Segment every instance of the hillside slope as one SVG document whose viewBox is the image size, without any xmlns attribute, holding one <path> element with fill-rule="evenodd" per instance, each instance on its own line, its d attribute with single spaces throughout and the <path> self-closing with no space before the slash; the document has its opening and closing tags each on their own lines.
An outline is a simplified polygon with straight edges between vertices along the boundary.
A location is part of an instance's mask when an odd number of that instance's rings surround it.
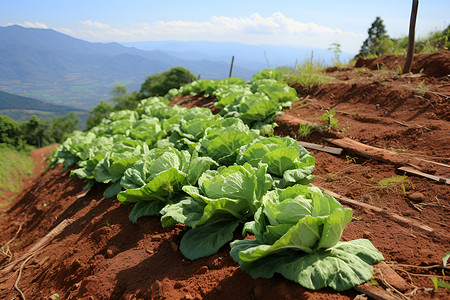
<svg viewBox="0 0 450 300">
<path fill-rule="evenodd" d="M 0 215 L 0 246 L 14 238 L 9 248 L 13 257 L 0 256 L 0 298 L 11 299 L 19 294 L 18 289 L 29 299 L 46 299 L 56 294 L 63 299 L 272 299 L 347 300 L 366 297 L 368 290 L 382 293 L 381 299 L 450 299 L 450 289 L 441 288 L 435 289 L 429 277 L 435 277 L 448 283 L 448 277 L 442 276 L 442 258 L 450 248 L 448 233 L 450 229 L 450 185 L 417 176 L 406 176 L 393 164 L 374 156 L 366 157 L 347 149 L 340 156 L 312 149 L 316 161 L 314 184 L 352 200 L 345 203 L 353 209 L 353 219 L 344 230 L 341 240 L 346 241 L 361 238 L 368 238 L 387 260 L 375 267 L 374 277 L 377 283 L 365 284 L 344 292 L 337 292 L 330 289 L 308 290 L 277 274 L 271 279 L 253 279 L 231 259 L 229 246 L 223 246 L 217 254 L 191 261 L 185 258 L 179 250 L 180 241 L 185 232 L 180 224 L 169 228 L 162 228 L 159 216 L 143 217 L 134 225 L 127 219 L 132 207 L 123 205 L 115 199 L 105 199 L 102 195 L 107 185 L 97 184 L 87 192 L 82 190 L 84 182 L 61 172 L 62 166 L 47 170 L 23 191 L 5 213 Z M 448 76 L 440 77 L 440 71 L 398 77 L 396 69 L 371 70 L 366 68 L 329 69 L 329 75 L 337 78 L 334 82 L 309 90 L 297 87 L 299 101 L 277 118 L 276 134 L 334 147 L 329 141 L 330 136 L 336 139 L 348 138 L 377 148 L 388 149 L 405 156 L 439 162 L 427 171 L 437 176 L 450 177 L 449 169 L 444 165 L 449 163 L 450 127 L 448 118 L 450 90 Z M 299 120 L 320 123 L 321 114 L 335 108 L 339 126 L 338 130 L 316 131 L 304 138 L 297 135 Z M 172 105 L 176 102 L 188 106 L 210 107 L 215 98 L 183 96 L 172 99 Z M 55 228 L 63 228 L 37 252 L 30 251 Z M 424 69 L 437 58 L 449 61 L 450 52 L 441 52 L 422 61 Z M 18 260 L 14 268 L 9 269 L 8 262 L 22 257 L 27 260 Z M 429 89 L 423 93 L 417 88 L 424 84 Z M 385 264 L 393 273 L 387 274 Z M 235 239 L 243 238 L 236 234 Z"/>
<path fill-rule="evenodd" d="M 78 111 L 84 111 L 73 107 L 61 105 L 57 105 L 50 103 L 27 97 L 11 94 L 6 92 L 0 91 L 0 111 L 8 109 L 23 110 L 32 110 L 52 112 L 57 112 L 66 113 Z"/>
<path fill-rule="evenodd" d="M 73 112 L 80 118 L 81 122 L 79 123 L 80 129 L 85 127 L 86 120 L 88 115 L 87 111 L 82 109 L 63 105 L 58 105 L 50 103 L 27 97 L 11 94 L 0 90 L 0 115 L 5 115 L 19 122 L 23 122 L 29 120 L 32 115 L 42 119 L 51 119 L 55 117 L 63 116 Z"/>
</svg>

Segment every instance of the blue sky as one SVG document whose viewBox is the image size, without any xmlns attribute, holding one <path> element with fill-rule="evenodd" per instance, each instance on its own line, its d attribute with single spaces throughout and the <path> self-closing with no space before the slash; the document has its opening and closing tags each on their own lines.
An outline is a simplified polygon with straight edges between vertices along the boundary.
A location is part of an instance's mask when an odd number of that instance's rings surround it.
<svg viewBox="0 0 450 300">
<path fill-rule="evenodd" d="M 367 30 L 376 17 L 380 16 L 383 20 L 389 35 L 395 37 L 406 35 L 408 31 L 412 0 L 348 1 L 327 0 L 329 1 L 255 0 L 202 1 L 196 0 L 170 1 L 130 0 L 126 1 L 104 0 L 2 0 L 0 12 L 0 27 L 15 24 L 30 27 L 51 28 L 74 37 L 93 42 L 125 42 L 155 40 L 200 40 L 236 42 L 251 44 L 272 44 L 328 48 L 331 43 L 337 42 L 341 44 L 343 51 L 356 53 L 367 36 Z M 434 30 L 445 28 L 450 22 L 450 0 L 426 0 L 419 2 L 419 10 L 416 31 L 416 35 L 420 37 Z"/>
</svg>

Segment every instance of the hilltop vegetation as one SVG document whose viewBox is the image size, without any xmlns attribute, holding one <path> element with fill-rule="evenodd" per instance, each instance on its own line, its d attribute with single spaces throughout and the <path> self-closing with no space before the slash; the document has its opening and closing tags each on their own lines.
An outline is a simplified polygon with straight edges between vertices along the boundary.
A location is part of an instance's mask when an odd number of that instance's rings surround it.
<svg viewBox="0 0 450 300">
<path fill-rule="evenodd" d="M 380 17 L 376 17 L 375 21 L 373 22 L 368 30 L 368 36 L 361 47 L 358 56 L 367 57 L 377 57 L 383 54 L 387 54 L 406 55 L 408 44 L 408 36 L 404 36 L 399 38 L 390 38 L 384 25 L 383 21 Z M 428 53 L 435 52 L 441 49 L 450 49 L 450 24 L 444 30 L 436 30 L 423 37 L 416 39 L 414 53 Z"/>
<path fill-rule="evenodd" d="M 7 116 L 0 116 L 0 144 L 5 144 L 20 150 L 25 149 L 30 146 L 35 147 L 39 147 L 49 145 L 55 143 L 61 143 L 67 136 L 69 134 L 76 129 L 79 121 L 75 114 L 71 113 L 62 117 L 56 117 L 51 120 L 41 119 L 35 116 L 31 117 L 28 121 L 22 122 L 15 121 Z"/>
</svg>

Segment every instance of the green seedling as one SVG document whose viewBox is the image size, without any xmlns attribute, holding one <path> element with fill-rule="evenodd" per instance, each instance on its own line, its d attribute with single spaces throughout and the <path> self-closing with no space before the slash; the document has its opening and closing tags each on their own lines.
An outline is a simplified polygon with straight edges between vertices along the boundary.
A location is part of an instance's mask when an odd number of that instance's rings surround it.
<svg viewBox="0 0 450 300">
<path fill-rule="evenodd" d="M 326 176 L 326 177 L 325 181 L 328 182 L 332 182 L 339 181 L 342 179 L 337 175 L 332 173 L 328 173 Z"/>
<path fill-rule="evenodd" d="M 402 189 L 403 194 L 406 194 L 406 190 L 405 183 L 409 183 L 410 184 L 412 189 L 414 189 L 414 186 L 411 180 L 408 179 L 408 176 L 394 176 L 390 178 L 381 179 L 383 180 L 378 181 L 378 184 L 381 188 L 386 189 L 394 190 L 397 185 L 400 185 Z"/>
<path fill-rule="evenodd" d="M 328 49 L 329 50 L 333 50 L 334 55 L 333 62 L 334 66 L 341 66 L 343 65 L 340 59 L 340 55 L 342 52 L 341 48 L 341 44 L 336 42 L 333 42 Z"/>
<path fill-rule="evenodd" d="M 321 120 L 321 122 L 323 122 L 327 124 L 327 128 L 330 129 L 337 129 L 338 127 L 338 120 L 335 118 L 334 117 L 336 113 L 334 109 L 330 109 L 332 110 L 326 110 L 326 112 L 322 115 Z"/>
<path fill-rule="evenodd" d="M 418 85 L 418 87 L 414 90 L 416 94 L 422 95 L 428 92 L 429 90 L 428 86 L 426 85 L 424 80 L 422 80 Z"/>
<path fill-rule="evenodd" d="M 356 157 L 352 157 L 348 155 L 346 155 L 346 160 L 350 162 L 356 163 L 358 158 Z"/>
<path fill-rule="evenodd" d="M 317 127 L 316 124 L 301 123 L 299 124 L 298 135 L 301 137 L 305 137 L 307 136 Z"/>
<path fill-rule="evenodd" d="M 368 282 L 370 286 L 376 286 L 380 284 L 374 279 L 372 279 Z"/>
<path fill-rule="evenodd" d="M 432 281 L 436 290 L 437 289 L 440 287 L 450 289 L 450 284 L 448 284 L 445 282 L 436 278 L 437 277 L 430 277 L 430 278 Z"/>
<path fill-rule="evenodd" d="M 447 283 L 442 280 L 437 279 L 439 278 L 434 277 L 430 277 L 434 285 L 435 289 L 437 289 L 440 287 L 450 289 L 450 284 Z M 445 268 L 450 257 L 450 251 L 449 251 L 444 255 L 443 260 L 443 266 L 442 273 L 445 280 L 446 275 L 444 269 Z"/>
</svg>

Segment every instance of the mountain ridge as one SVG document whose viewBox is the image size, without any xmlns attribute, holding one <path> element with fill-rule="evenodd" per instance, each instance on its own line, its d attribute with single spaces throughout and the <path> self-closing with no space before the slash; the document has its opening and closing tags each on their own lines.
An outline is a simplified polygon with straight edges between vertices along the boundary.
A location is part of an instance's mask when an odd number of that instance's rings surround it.
<svg viewBox="0 0 450 300">
<path fill-rule="evenodd" d="M 28 121 L 32 115 L 42 119 L 50 119 L 67 115 L 70 113 L 75 113 L 80 120 L 78 128 L 83 130 L 86 126 L 86 120 L 88 116 L 88 112 L 84 110 L 73 107 L 49 103 L 33 98 L 16 95 L 2 91 L 0 91 L 0 115 L 4 115 L 9 117 L 16 121 L 21 122 Z"/>
<path fill-rule="evenodd" d="M 113 86 L 119 83 L 126 85 L 130 91 L 138 90 L 147 77 L 180 66 L 184 67 L 204 79 L 220 79 L 228 77 L 232 56 L 235 56 L 232 75 L 247 80 L 262 69 L 284 65 L 292 66 L 304 60 L 327 55 L 328 61 L 333 56 L 330 50 L 284 46 L 262 45 L 248 45 L 239 43 L 196 41 L 191 42 L 173 41 L 155 41 L 128 43 L 93 43 L 72 37 L 52 29 L 26 28 L 16 25 L 0 28 L 0 90 L 19 95 L 33 98 L 56 104 L 63 104 L 87 110 L 91 109 L 101 101 L 107 101 L 110 97 Z"/>
<path fill-rule="evenodd" d="M 199 75 L 203 78 L 225 78 L 229 72 L 229 63 L 206 60 L 191 61 L 173 57 L 161 51 L 146 51 L 124 46 L 117 43 L 92 43 L 71 37 L 51 29 L 42 29 L 28 28 L 15 25 L 7 27 L 0 27 L 0 90 L 57 104 L 63 104 L 85 109 L 90 109 L 102 101 L 108 100 L 112 89 L 115 84 L 120 83 L 127 85 L 130 90 L 137 90 L 145 80 L 147 76 L 166 71 L 173 67 L 182 66 Z M 235 66 L 234 75 L 249 79 L 257 70 Z"/>
</svg>

